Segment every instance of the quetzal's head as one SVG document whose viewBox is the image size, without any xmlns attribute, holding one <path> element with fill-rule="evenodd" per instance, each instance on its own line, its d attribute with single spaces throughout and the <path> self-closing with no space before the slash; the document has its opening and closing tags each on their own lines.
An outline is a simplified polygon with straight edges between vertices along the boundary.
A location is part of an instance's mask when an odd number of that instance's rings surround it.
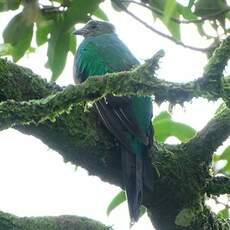
<svg viewBox="0 0 230 230">
<path fill-rule="evenodd" d="M 115 28 L 111 23 L 107 22 L 94 20 L 90 20 L 83 28 L 79 29 L 74 32 L 75 35 L 81 35 L 85 37 L 94 36 L 96 36 L 104 34 L 113 33 L 115 30 Z"/>
</svg>

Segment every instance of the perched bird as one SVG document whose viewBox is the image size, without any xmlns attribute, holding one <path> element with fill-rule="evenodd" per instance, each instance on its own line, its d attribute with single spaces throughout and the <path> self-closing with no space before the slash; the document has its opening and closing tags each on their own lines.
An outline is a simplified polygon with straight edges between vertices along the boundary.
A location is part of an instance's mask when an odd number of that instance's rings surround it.
<svg viewBox="0 0 230 230">
<path fill-rule="evenodd" d="M 123 183 L 126 193 L 131 221 L 131 225 L 138 220 L 143 196 L 143 186 L 151 187 L 150 168 L 150 162 L 147 160 L 148 152 L 152 142 L 152 126 L 151 122 L 152 114 L 152 102 L 150 97 L 126 96 L 108 96 L 98 101 L 94 105 L 98 114 L 105 126 L 120 143 L 123 179 Z M 91 20 L 81 29 L 75 31 L 75 34 L 84 36 L 84 40 L 80 45 L 75 56 L 73 71 L 74 73 L 74 79 L 76 83 L 82 83 L 89 77 L 103 75 L 107 73 L 123 71 L 129 70 L 140 63 L 132 54 L 125 44 L 119 39 L 112 24 L 102 21 Z"/>
</svg>

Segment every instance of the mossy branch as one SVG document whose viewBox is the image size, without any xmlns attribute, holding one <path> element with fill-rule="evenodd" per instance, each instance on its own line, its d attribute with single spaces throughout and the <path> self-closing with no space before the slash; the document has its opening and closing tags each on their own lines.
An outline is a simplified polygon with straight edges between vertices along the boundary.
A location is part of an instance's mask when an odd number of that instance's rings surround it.
<svg viewBox="0 0 230 230">
<path fill-rule="evenodd" d="M 222 97 L 226 101 L 227 105 L 230 104 L 230 96 L 229 78 L 223 79 L 223 71 L 230 56 L 230 40 L 229 36 L 215 52 L 205 69 L 203 77 L 191 82 L 183 84 L 169 82 L 157 79 L 154 75 L 158 65 L 159 59 L 164 55 L 162 50 L 160 51 L 144 64 L 130 71 L 128 71 L 117 73 L 106 74 L 104 78 L 91 78 L 83 84 L 76 86 L 70 86 L 62 91 L 39 100 L 33 100 L 21 102 L 10 100 L 0 103 L 0 130 L 2 130 L 13 126 L 17 124 L 39 123 L 47 119 L 53 120 L 62 113 L 67 111 L 72 105 L 80 102 L 96 100 L 109 94 L 122 95 L 154 95 L 156 102 L 160 103 L 166 100 L 170 101 L 172 103 L 182 103 L 185 101 L 191 100 L 192 98 L 201 96 L 210 100 L 215 100 Z"/>
<path fill-rule="evenodd" d="M 217 195 L 226 194 L 230 194 L 230 179 L 229 177 L 221 176 L 216 176 L 218 177 L 213 177 L 210 181 L 207 186 L 206 191 L 208 195 Z"/>
<path fill-rule="evenodd" d="M 7 100 L 0 103 L 0 130 L 12 127 L 19 124 L 23 125 L 27 125 L 33 123 L 37 124 L 47 119 L 53 121 L 56 117 L 69 110 L 72 105 L 77 103 L 97 100 L 106 95 L 111 94 L 110 86 L 110 82 L 114 82 L 113 81 L 114 76 L 109 76 L 100 81 L 97 77 L 90 79 L 83 84 L 75 86 L 69 86 L 62 91 L 50 95 L 45 98 L 26 101 Z M 148 61 L 143 65 L 134 70 L 140 72 L 148 69 L 148 72 L 153 71 L 158 67 L 158 63 L 159 59 L 163 56 L 163 51 L 159 51 L 158 53 L 153 56 L 153 58 Z M 125 93 L 128 95 L 132 95 L 135 93 L 131 92 L 132 93 Z M 106 81 L 107 84 L 102 83 Z M 121 75 L 124 73 L 118 73 Z"/>
<path fill-rule="evenodd" d="M 229 109 L 224 105 L 222 105 L 222 106 L 217 112 L 213 119 L 199 132 L 197 133 L 195 137 L 185 144 L 183 144 L 183 147 L 186 152 L 190 152 L 191 154 L 191 158 L 192 158 L 197 162 L 201 162 L 199 163 L 205 162 L 208 166 L 211 162 L 213 153 L 214 153 L 219 146 L 221 146 L 224 141 L 229 137 L 230 133 L 230 109 Z"/>
<path fill-rule="evenodd" d="M 112 227 L 106 226 L 103 224 L 97 221 L 84 217 L 73 216 L 67 215 L 53 217 L 49 216 L 43 217 L 18 217 L 14 215 L 7 213 L 1 212 L 0 210 L 0 229 L 3 230 L 38 230 L 76 230 L 74 229 L 83 230 L 112 230 Z"/>
</svg>

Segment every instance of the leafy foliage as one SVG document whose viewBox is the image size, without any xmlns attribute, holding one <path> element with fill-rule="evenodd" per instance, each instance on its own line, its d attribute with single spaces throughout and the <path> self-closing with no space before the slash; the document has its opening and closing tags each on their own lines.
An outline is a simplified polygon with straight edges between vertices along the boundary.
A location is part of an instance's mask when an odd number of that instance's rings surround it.
<svg viewBox="0 0 230 230">
<path fill-rule="evenodd" d="M 8 44 L 7 46 L 1 45 L 1 51 L 4 46 L 4 52 L 0 52 L 0 56 L 11 55 L 16 63 L 26 52 L 30 50 L 31 41 L 33 36 L 36 36 L 36 42 L 38 47 L 47 43 L 48 47 L 47 55 L 48 59 L 47 67 L 51 69 L 52 73 L 52 80 L 55 81 L 61 74 L 65 65 L 68 52 L 74 53 L 76 46 L 76 38 L 71 34 L 76 23 L 84 23 L 94 16 L 102 20 L 108 20 L 106 13 L 101 9 L 99 5 L 104 0 L 80 0 L 76 1 L 66 0 L 49 0 L 46 5 L 38 0 L 25 1 L 19 0 L 0 0 L 0 12 L 12 10 L 21 10 L 21 12 L 12 18 L 6 27 L 3 35 L 4 39 L 4 44 Z M 206 33 L 204 27 L 204 22 L 207 21 L 218 34 L 220 27 L 224 30 L 224 34 L 230 32 L 226 25 L 229 20 L 229 7 L 226 0 L 190 0 L 187 5 L 183 5 L 175 0 L 141 0 L 142 6 L 147 6 L 152 12 L 154 19 L 160 19 L 167 28 L 169 32 L 175 40 L 181 41 L 181 28 L 183 24 L 183 19 L 195 25 L 199 33 L 209 39 L 213 38 Z M 106 0 L 111 2 L 115 10 L 120 11 L 127 10 L 131 3 L 127 1 L 115 0 Z M 220 36 L 218 35 L 214 40 L 213 44 L 216 44 Z M 9 44 L 11 47 L 9 50 Z"/>
<path fill-rule="evenodd" d="M 3 35 L 4 41 L 6 44 L 8 43 L 12 45 L 13 49 L 11 49 L 11 53 L 10 53 L 13 57 L 14 61 L 16 61 L 20 59 L 30 47 L 31 40 L 32 38 L 33 29 L 33 25 L 34 24 L 29 21 L 27 21 L 25 16 L 23 13 L 19 13 L 21 14 L 16 15 L 9 23 L 5 29 Z"/>
<path fill-rule="evenodd" d="M 16 63 L 30 48 L 31 41 L 33 36 L 36 36 L 36 42 L 38 47 L 48 42 L 48 49 L 47 51 L 48 61 L 46 66 L 52 70 L 52 80 L 54 81 L 59 77 L 63 70 L 65 65 L 68 52 L 76 53 L 76 38 L 72 34 L 75 24 L 85 22 L 89 20 L 91 16 L 95 14 L 96 17 L 106 20 L 107 18 L 106 14 L 98 6 L 102 0 L 97 0 L 89 1 L 91 0 L 68 1 L 50 1 L 50 5 L 43 5 L 36 1 L 24 1 L 16 0 L 4 1 L 0 0 L 0 11 L 15 10 L 21 6 L 23 7 L 21 12 L 12 18 L 12 19 L 6 27 L 3 34 L 4 43 L 8 45 L 6 50 L 6 46 L 1 45 L 2 50 L 1 55 L 11 55 Z M 56 2 L 54 7 L 51 2 Z M 9 49 L 9 44 L 12 47 Z M 2 51 L 4 46 L 4 52 Z"/>
<path fill-rule="evenodd" d="M 171 115 L 167 112 L 161 112 L 159 115 L 154 118 L 154 123 L 155 137 L 158 141 L 163 142 L 164 142 L 170 137 L 174 137 L 178 138 L 181 142 L 185 142 L 192 138 L 196 133 L 196 131 L 191 127 L 189 125 L 178 122 L 173 121 Z"/>
</svg>

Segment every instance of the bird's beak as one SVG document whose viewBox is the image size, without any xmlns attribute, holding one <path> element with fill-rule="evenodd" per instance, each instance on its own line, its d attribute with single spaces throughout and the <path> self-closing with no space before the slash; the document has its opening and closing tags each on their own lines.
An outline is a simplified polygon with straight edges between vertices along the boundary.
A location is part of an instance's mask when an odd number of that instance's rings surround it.
<svg viewBox="0 0 230 230">
<path fill-rule="evenodd" d="M 84 27 L 83 28 L 76 30 L 72 33 L 75 35 L 83 35 L 87 34 L 88 30 Z"/>
</svg>

